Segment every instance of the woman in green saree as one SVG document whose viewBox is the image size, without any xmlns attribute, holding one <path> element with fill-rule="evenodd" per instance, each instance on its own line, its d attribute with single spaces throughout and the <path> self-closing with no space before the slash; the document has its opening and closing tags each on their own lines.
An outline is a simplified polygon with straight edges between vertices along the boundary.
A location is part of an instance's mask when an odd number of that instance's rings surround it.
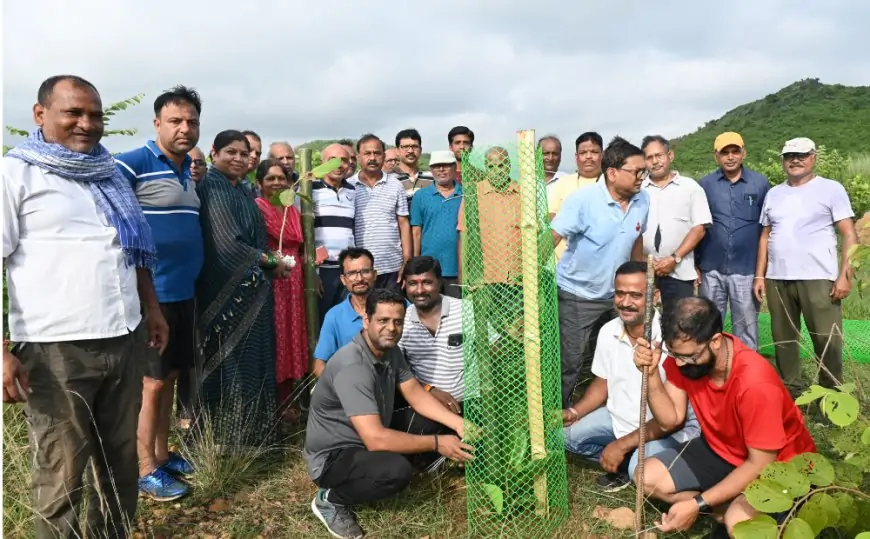
<svg viewBox="0 0 870 539">
<path fill-rule="evenodd" d="M 209 421 L 209 435 L 225 449 L 249 446 L 260 447 L 274 443 L 277 437 L 275 362 L 274 307 L 271 277 L 284 278 L 290 269 L 268 250 L 264 219 L 253 198 L 242 183 L 247 166 L 250 148 L 246 137 L 240 131 L 228 130 L 217 134 L 212 149 L 212 165 L 199 187 L 201 225 L 203 230 L 205 258 L 203 268 L 197 283 L 197 297 L 203 366 L 200 402 Z"/>
</svg>

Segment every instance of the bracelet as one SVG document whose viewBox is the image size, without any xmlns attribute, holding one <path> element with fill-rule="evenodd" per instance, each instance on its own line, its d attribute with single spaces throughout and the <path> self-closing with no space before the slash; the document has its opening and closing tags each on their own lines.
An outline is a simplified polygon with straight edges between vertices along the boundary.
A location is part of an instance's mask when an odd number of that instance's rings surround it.
<svg viewBox="0 0 870 539">
<path fill-rule="evenodd" d="M 435 449 L 434 447 L 435 452 L 438 452 L 439 448 L 439 445 L 438 436 L 436 433 L 434 436 L 435 445 Z"/>
<path fill-rule="evenodd" d="M 433 388 L 433 386 L 429 384 L 425 384 L 427 385 L 424 385 L 424 390 L 430 393 Z"/>
<path fill-rule="evenodd" d="M 756 276 L 753 278 L 756 280 L 764 280 L 765 278 L 766 277 Z"/>
<path fill-rule="evenodd" d="M 265 263 L 259 264 L 266 269 L 272 269 L 276 268 L 279 264 L 277 259 L 272 253 L 266 253 L 266 259 Z"/>
</svg>

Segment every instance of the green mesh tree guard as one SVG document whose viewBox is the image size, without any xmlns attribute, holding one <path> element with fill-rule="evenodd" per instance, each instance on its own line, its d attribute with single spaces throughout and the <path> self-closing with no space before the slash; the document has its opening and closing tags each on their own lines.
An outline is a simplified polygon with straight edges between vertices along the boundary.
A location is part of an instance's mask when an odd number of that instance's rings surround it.
<svg viewBox="0 0 870 539">
<path fill-rule="evenodd" d="M 844 340 L 843 357 L 844 361 L 853 361 L 861 363 L 870 364 L 870 320 L 848 320 L 843 320 L 843 334 Z M 769 313 L 758 313 L 758 352 L 767 357 L 774 357 L 775 349 L 771 331 L 771 322 Z M 800 353 L 802 359 L 815 359 L 812 342 L 805 323 L 802 319 Z M 732 332 L 732 327 L 729 313 L 724 322 L 726 332 Z"/>
<path fill-rule="evenodd" d="M 476 457 L 466 467 L 468 527 L 469 537 L 547 537 L 566 520 L 568 513 L 567 480 L 561 414 L 560 360 L 555 271 L 541 156 L 536 152 L 533 131 L 518 132 L 518 144 L 493 147 L 467 155 L 462 162 L 463 209 L 462 258 L 463 322 L 472 338 L 464 346 L 466 397 L 464 405 L 466 421 L 482 429 L 473 443 Z"/>
</svg>

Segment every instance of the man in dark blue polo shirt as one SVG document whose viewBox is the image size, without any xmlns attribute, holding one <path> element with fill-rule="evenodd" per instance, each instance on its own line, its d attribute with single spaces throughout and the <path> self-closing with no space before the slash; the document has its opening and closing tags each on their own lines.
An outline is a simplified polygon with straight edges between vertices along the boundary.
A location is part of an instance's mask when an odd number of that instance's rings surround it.
<svg viewBox="0 0 870 539">
<path fill-rule="evenodd" d="M 158 96 L 154 103 L 156 139 L 139 148 L 116 157 L 117 167 L 130 182 L 152 231 L 157 249 L 158 260 L 154 276 L 154 287 L 164 316 L 170 327 L 169 342 L 162 355 L 155 354 L 144 365 L 143 395 L 138 427 L 139 488 L 143 494 L 158 501 L 171 501 L 186 494 L 190 488 L 174 476 L 187 476 L 193 472 L 192 466 L 178 454 L 168 451 L 168 439 L 175 381 L 180 371 L 194 367 L 196 355 L 194 285 L 203 265 L 203 240 L 199 220 L 200 204 L 190 172 L 191 159 L 188 154 L 197 144 L 200 132 L 201 100 L 195 90 L 180 85 Z"/>
<path fill-rule="evenodd" d="M 757 349 L 758 341 L 757 316 L 759 305 L 753 294 L 753 277 L 755 273 L 758 247 L 762 227 L 759 221 L 762 207 L 770 186 L 768 178 L 743 166 L 746 153 L 743 139 L 737 132 L 726 132 L 719 135 L 714 142 L 714 156 L 720 168 L 698 181 L 706 194 L 713 221 L 695 252 L 695 261 L 701 275 L 700 293 L 713 301 L 724 317 L 730 306 L 733 334 L 750 349 Z"/>
<path fill-rule="evenodd" d="M 435 180 L 434 184 L 421 189 L 414 194 L 410 221 L 414 243 L 414 256 L 431 256 L 440 262 L 443 273 L 443 293 L 454 298 L 461 298 L 461 292 L 458 281 L 459 265 L 457 248 L 459 235 L 457 229 L 459 210 L 463 195 L 462 185 L 455 181 L 456 169 L 456 158 L 451 151 L 434 151 L 430 159 L 430 168 Z"/>
</svg>

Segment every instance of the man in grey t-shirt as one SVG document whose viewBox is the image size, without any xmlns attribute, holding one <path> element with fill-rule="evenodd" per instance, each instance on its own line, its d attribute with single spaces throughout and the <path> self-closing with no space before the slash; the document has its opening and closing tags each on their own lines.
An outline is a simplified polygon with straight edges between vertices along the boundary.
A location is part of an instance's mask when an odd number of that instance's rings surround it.
<svg viewBox="0 0 870 539">
<path fill-rule="evenodd" d="M 785 384 L 793 395 L 801 394 L 805 385 L 801 379 L 800 342 L 800 322 L 802 314 L 812 339 L 816 356 L 820 357 L 824 366 L 819 375 L 821 386 L 832 387 L 842 384 L 842 301 L 851 291 L 852 271 L 848 252 L 857 241 L 853 211 L 846 189 L 839 182 L 815 175 L 816 151 L 814 142 L 806 137 L 787 141 L 782 151 L 782 159 L 787 181 L 772 188 L 765 198 L 760 220 L 762 228 L 753 290 L 759 302 L 766 296 L 771 319 L 772 338 L 776 344 L 776 366 Z M 841 237 L 839 263 L 837 255 L 837 231 Z"/>
<path fill-rule="evenodd" d="M 463 418 L 449 410 L 423 388 L 413 376 L 397 344 L 402 335 L 405 313 L 405 300 L 401 294 L 391 289 L 376 289 L 368 296 L 362 332 L 335 353 L 327 364 L 312 395 L 303 456 L 306 460 L 310 477 L 320 488 L 312 502 L 312 510 L 334 537 L 351 538 L 363 537 L 363 533 L 350 506 L 391 497 L 408 486 L 413 469 L 405 455 L 435 451 L 450 459 L 462 462 L 472 459 L 473 448 L 461 442 L 464 432 Z M 458 434 L 413 435 L 391 427 L 396 390 L 417 413 L 450 429 Z"/>
</svg>

